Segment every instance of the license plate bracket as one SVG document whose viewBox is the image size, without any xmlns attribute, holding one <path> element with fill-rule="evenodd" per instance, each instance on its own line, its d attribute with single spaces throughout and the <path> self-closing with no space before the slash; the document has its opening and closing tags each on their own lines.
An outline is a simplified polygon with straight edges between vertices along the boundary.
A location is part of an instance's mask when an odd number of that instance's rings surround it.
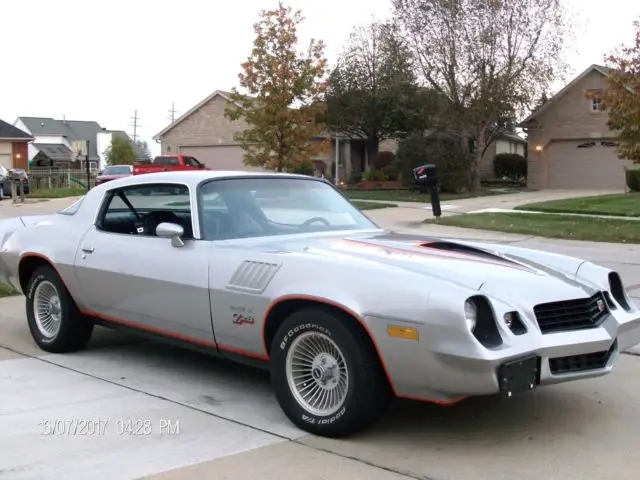
<svg viewBox="0 0 640 480">
<path fill-rule="evenodd" d="M 536 354 L 524 357 L 518 358 L 506 362 L 500 365 L 498 369 L 498 377 L 500 393 L 503 397 L 507 398 L 534 390 L 539 383 L 540 359 Z"/>
</svg>

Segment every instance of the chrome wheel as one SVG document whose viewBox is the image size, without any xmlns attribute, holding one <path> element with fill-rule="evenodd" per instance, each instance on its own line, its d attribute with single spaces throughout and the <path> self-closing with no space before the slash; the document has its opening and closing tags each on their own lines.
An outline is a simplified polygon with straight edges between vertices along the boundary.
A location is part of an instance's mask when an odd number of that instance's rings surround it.
<svg viewBox="0 0 640 480">
<path fill-rule="evenodd" d="M 344 357 L 338 346 L 328 336 L 315 332 L 307 332 L 294 339 L 287 353 L 286 364 L 286 373 L 289 387 L 298 404 L 312 415 L 321 416 L 328 416 L 338 411 L 346 400 L 349 384 L 349 374 Z"/>
<path fill-rule="evenodd" d="M 62 307 L 60 298 L 57 290 L 53 283 L 46 280 L 38 284 L 33 296 L 34 300 L 33 305 L 35 322 L 38 329 L 43 336 L 47 338 L 54 338 L 59 332 L 62 319 Z"/>
</svg>

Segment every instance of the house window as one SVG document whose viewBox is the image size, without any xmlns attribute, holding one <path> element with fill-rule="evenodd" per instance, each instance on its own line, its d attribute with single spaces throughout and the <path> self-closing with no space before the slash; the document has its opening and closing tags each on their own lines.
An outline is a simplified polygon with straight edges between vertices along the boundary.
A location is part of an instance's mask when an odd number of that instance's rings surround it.
<svg viewBox="0 0 640 480">
<path fill-rule="evenodd" d="M 594 112 L 601 111 L 601 99 L 597 97 L 591 100 L 591 110 Z"/>
</svg>

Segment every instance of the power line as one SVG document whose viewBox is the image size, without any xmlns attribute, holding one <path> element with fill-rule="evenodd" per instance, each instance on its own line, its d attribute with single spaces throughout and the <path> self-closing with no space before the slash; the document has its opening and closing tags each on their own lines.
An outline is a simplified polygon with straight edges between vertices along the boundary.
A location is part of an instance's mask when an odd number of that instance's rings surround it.
<svg viewBox="0 0 640 480">
<path fill-rule="evenodd" d="M 173 101 L 172 104 L 170 111 L 169 109 L 170 116 L 168 118 L 171 122 L 172 124 L 175 120 L 175 114 L 176 112 Z"/>
<path fill-rule="evenodd" d="M 133 135 L 132 135 L 134 144 L 137 141 L 138 137 L 137 133 L 138 129 L 140 126 L 138 123 L 139 118 L 137 115 L 137 110 L 134 111 L 134 116 L 129 118 L 131 118 L 133 122 L 133 123 L 129 125 L 133 127 Z"/>
</svg>

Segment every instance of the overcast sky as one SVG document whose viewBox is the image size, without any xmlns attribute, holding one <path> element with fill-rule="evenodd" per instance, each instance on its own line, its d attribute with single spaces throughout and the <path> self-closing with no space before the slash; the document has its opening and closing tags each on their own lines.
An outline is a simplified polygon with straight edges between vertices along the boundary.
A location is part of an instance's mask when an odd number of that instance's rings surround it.
<svg viewBox="0 0 640 480">
<path fill-rule="evenodd" d="M 253 36 L 252 26 L 260 10 L 277 6 L 277 0 L 237 0 L 227 1 L 185 0 L 176 1 L 158 0 L 32 0 L 23 2 L 0 0 L 0 39 L 3 46 L 0 73 L 0 118 L 12 124 L 18 116 L 36 116 L 96 121 L 108 129 L 118 129 L 133 133 L 132 117 L 137 108 L 139 120 L 138 134 L 150 143 L 155 154 L 158 150 L 151 137 L 167 125 L 173 101 L 177 117 L 217 89 L 228 90 L 236 84 L 240 64 L 250 52 Z M 577 27 L 575 50 L 570 59 L 575 74 L 593 63 L 602 63 L 604 54 L 622 42 L 629 43 L 632 39 L 632 20 L 640 15 L 640 0 L 565 0 Z M 326 55 L 333 61 L 354 24 L 367 22 L 373 14 L 379 18 L 388 15 L 391 0 L 289 0 L 288 4 L 302 9 L 306 19 L 299 34 L 306 43 L 310 37 L 323 39 L 327 45 Z"/>
</svg>

